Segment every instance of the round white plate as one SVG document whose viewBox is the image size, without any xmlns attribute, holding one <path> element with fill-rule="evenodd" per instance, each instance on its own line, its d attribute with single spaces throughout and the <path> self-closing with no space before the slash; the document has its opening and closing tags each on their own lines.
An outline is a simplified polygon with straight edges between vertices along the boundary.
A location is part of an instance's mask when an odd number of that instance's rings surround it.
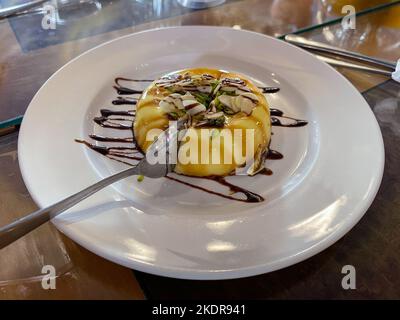
<svg viewBox="0 0 400 320">
<path fill-rule="evenodd" d="M 233 177 L 228 180 L 263 195 L 266 202 L 254 204 L 232 201 L 189 188 L 166 179 L 146 179 L 140 183 L 133 177 L 106 188 L 53 220 L 58 229 L 83 246 L 105 258 L 133 269 L 171 277 L 195 279 L 218 279 L 243 277 L 272 271 L 301 261 L 330 246 L 353 227 L 369 207 L 379 187 L 384 167 L 384 148 L 379 126 L 367 103 L 352 85 L 336 71 L 310 54 L 282 41 L 256 33 L 217 27 L 181 27 L 147 31 L 126 36 L 92 49 L 64 66 L 48 80 L 33 99 L 25 115 L 19 138 L 19 161 L 24 180 L 32 196 L 40 207 L 47 206 L 109 175 L 125 168 L 123 164 L 108 159 L 75 142 L 74 138 L 86 138 L 89 133 L 106 134 L 108 129 L 101 129 L 91 121 L 101 108 L 108 108 L 116 94 L 112 87 L 114 77 L 153 78 L 178 69 L 203 66 L 239 72 L 262 84 L 281 87 L 281 92 L 267 96 L 271 106 L 281 108 L 289 115 L 310 121 L 306 128 L 273 128 L 272 148 L 284 153 L 284 160 L 269 161 L 268 165 L 274 172 L 273 176 Z M 200 185 L 220 189 L 211 181 L 199 180 Z"/>
</svg>

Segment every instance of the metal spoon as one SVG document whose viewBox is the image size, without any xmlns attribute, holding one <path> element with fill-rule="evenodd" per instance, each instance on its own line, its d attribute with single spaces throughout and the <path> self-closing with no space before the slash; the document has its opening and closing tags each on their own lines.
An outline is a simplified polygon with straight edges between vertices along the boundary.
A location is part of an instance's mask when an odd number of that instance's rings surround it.
<svg viewBox="0 0 400 320">
<path fill-rule="evenodd" d="M 146 156 L 134 167 L 128 169 L 106 178 L 88 187 L 83 190 L 60 201 L 46 208 L 41 209 L 11 223 L 1 228 L 0 229 L 0 250 L 38 227 L 44 223 L 105 187 L 117 181 L 133 175 L 142 175 L 151 178 L 158 178 L 163 177 L 173 170 L 175 165 L 168 163 L 168 153 L 171 148 L 169 147 L 171 143 L 177 143 L 177 137 L 179 130 L 183 126 L 183 122 L 177 121 L 177 130 L 169 135 L 167 130 L 163 132 L 153 144 L 148 149 L 147 154 L 156 154 L 164 151 L 166 155 L 166 164 L 157 163 L 153 165 L 149 163 Z"/>
<path fill-rule="evenodd" d="M 308 49 L 325 53 L 332 54 L 342 57 L 353 59 L 363 63 L 367 63 L 391 69 L 394 71 L 396 68 L 396 63 L 391 61 L 370 57 L 359 53 L 350 51 L 340 48 L 329 45 L 319 42 L 307 39 L 306 38 L 291 34 L 285 36 L 285 41 L 298 46 Z"/>
<path fill-rule="evenodd" d="M 314 54 L 318 59 L 327 63 L 333 66 L 349 68 L 355 70 L 367 72 L 371 73 L 384 75 L 390 77 L 392 76 L 392 72 L 385 70 L 377 68 L 370 67 L 362 65 L 344 61 L 338 60 L 324 56 L 316 54 Z"/>
</svg>

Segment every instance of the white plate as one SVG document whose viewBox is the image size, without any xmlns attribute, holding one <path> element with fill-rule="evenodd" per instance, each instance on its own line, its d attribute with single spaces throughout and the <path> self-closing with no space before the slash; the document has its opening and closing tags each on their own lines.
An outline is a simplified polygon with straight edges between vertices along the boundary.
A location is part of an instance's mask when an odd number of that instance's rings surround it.
<svg viewBox="0 0 400 320">
<path fill-rule="evenodd" d="M 254 204 L 236 202 L 184 187 L 172 181 L 146 179 L 139 184 L 134 177 L 107 188 L 53 220 L 58 229 L 83 246 L 101 256 L 130 268 L 171 277 L 197 279 L 217 279 L 242 277 L 268 272 L 294 264 L 311 256 L 330 246 L 353 227 L 369 207 L 379 187 L 384 167 L 384 148 L 379 126 L 367 103 L 352 85 L 340 74 L 308 53 L 286 43 L 257 33 L 217 27 L 180 27 L 141 32 L 114 40 L 89 51 L 70 62 L 50 78 L 33 99 L 25 115 L 19 138 L 19 160 L 24 180 L 32 196 L 40 207 L 47 206 L 125 167 L 74 142 L 74 138 L 84 137 L 93 132 L 102 133 L 108 130 L 94 125 L 91 119 L 117 95 L 111 87 L 114 77 L 152 78 L 177 69 L 200 66 L 219 68 L 242 73 L 261 83 L 281 87 L 281 92 L 268 96 L 271 105 L 283 109 L 289 114 L 309 121 L 308 126 L 300 128 L 273 128 L 272 148 L 284 153 L 285 159 L 267 164 L 274 172 L 273 176 L 233 177 L 234 182 L 264 196 L 265 202 Z M 211 181 L 201 181 L 203 185 L 214 187 Z"/>
</svg>

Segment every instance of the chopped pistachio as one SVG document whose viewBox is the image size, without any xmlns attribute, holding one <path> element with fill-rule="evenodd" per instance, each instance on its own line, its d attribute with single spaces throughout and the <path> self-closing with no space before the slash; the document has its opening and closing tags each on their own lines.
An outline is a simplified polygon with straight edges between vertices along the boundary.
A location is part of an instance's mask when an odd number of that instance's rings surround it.
<svg viewBox="0 0 400 320">
<path fill-rule="evenodd" d="M 208 124 L 212 126 L 219 127 L 223 127 L 225 123 L 225 117 L 223 116 L 221 117 L 220 117 L 212 119 L 208 119 Z"/>
</svg>

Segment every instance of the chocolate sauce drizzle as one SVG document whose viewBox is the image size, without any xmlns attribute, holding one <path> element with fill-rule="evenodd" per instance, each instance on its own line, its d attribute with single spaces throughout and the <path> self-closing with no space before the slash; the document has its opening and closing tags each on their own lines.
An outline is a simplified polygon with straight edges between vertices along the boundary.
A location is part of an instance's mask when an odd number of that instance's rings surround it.
<svg viewBox="0 0 400 320">
<path fill-rule="evenodd" d="M 100 142 L 121 143 L 132 143 L 133 147 L 117 146 L 111 147 L 99 146 L 84 140 L 75 139 L 76 142 L 84 144 L 89 148 L 111 159 L 131 166 L 136 165 L 122 159 L 139 161 L 145 156 L 137 145 L 134 136 L 122 138 L 118 137 L 108 137 L 92 134 L 88 135 L 92 140 Z M 168 175 L 165 178 L 202 191 L 228 199 L 242 202 L 253 203 L 265 201 L 263 197 L 257 194 L 228 182 L 225 177 L 215 176 L 204 177 L 203 179 L 211 180 L 229 188 L 230 193 L 229 195 L 211 190 L 179 179 Z M 133 110 L 123 111 L 119 110 L 101 109 L 100 112 L 101 116 L 93 118 L 93 121 L 102 127 L 121 130 L 132 130 L 132 125 L 137 111 Z M 307 121 L 285 116 L 282 110 L 270 108 L 272 126 L 289 127 L 301 127 L 306 125 Z M 116 77 L 114 87 L 119 95 L 128 95 L 141 94 L 144 90 L 138 90 L 126 87 L 121 85 L 120 81 L 137 82 L 151 82 L 154 80 L 141 80 Z M 119 96 L 111 102 L 114 105 L 136 105 L 138 99 L 134 97 L 123 97 Z M 278 160 L 284 158 L 280 152 L 268 148 L 268 152 L 264 155 L 264 160 Z M 263 93 L 276 93 L 281 89 L 274 87 L 260 87 Z M 256 174 L 267 175 L 272 175 L 273 173 L 269 168 L 264 168 Z M 282 123 L 279 118 L 291 120 L 289 123 Z M 243 194 L 245 198 L 234 197 L 233 194 Z M 192 177 L 199 179 L 201 177 Z"/>
<path fill-rule="evenodd" d="M 280 91 L 280 88 L 276 87 L 259 87 L 259 89 L 261 89 L 264 94 L 269 94 L 276 93 Z"/>
<path fill-rule="evenodd" d="M 115 85 L 113 86 L 116 90 L 118 94 L 123 95 L 141 94 L 143 91 L 144 90 L 139 90 L 126 87 L 121 85 L 120 83 L 121 81 L 140 82 L 150 82 L 153 80 L 140 80 L 125 78 L 121 77 L 117 77 L 116 79 L 115 77 Z"/>
<path fill-rule="evenodd" d="M 137 101 L 137 99 L 136 98 L 120 97 L 120 96 L 116 98 L 118 99 L 113 100 L 112 103 L 114 105 L 136 105 Z"/>
<path fill-rule="evenodd" d="M 272 108 L 270 109 L 271 121 L 271 125 L 273 126 L 286 127 L 302 127 L 308 124 L 309 123 L 305 120 L 295 119 L 296 118 L 289 117 L 284 115 L 283 111 L 282 111 L 278 109 Z M 283 118 L 285 119 L 292 120 L 291 121 L 287 123 L 283 123 L 279 118 Z"/>
<path fill-rule="evenodd" d="M 94 134 L 90 134 L 89 137 L 95 141 L 104 142 L 110 142 L 129 143 L 133 143 L 134 141 L 133 137 L 120 138 L 116 137 L 107 137 L 101 136 Z"/>
<path fill-rule="evenodd" d="M 117 157 L 134 160 L 140 160 L 143 158 L 143 154 L 139 151 L 138 151 L 136 147 L 112 147 L 98 146 L 94 144 L 88 142 L 84 140 L 75 139 L 76 142 L 81 143 L 85 145 L 91 149 L 105 156 L 112 156 Z"/>
<path fill-rule="evenodd" d="M 191 183 L 186 182 L 171 176 L 167 175 L 166 178 L 196 189 L 215 195 L 228 199 L 243 202 L 253 203 L 257 202 L 261 202 L 265 200 L 262 196 L 240 187 L 232 184 L 226 181 L 225 177 L 216 176 L 212 176 L 202 178 L 214 181 L 229 188 L 231 194 L 241 193 L 247 198 L 245 199 L 238 198 L 208 189 Z M 201 179 L 200 177 L 192 177 L 194 178 Z"/>
<path fill-rule="evenodd" d="M 123 130 L 132 130 L 132 125 L 133 119 L 135 115 L 135 110 L 123 111 L 117 111 L 106 109 L 100 109 L 101 116 L 93 118 L 93 121 L 102 127 Z M 123 116 L 121 117 L 111 117 L 112 116 Z M 128 122 L 128 124 L 125 123 Z"/>
<path fill-rule="evenodd" d="M 136 113 L 136 111 L 134 110 L 123 111 L 106 109 L 101 109 L 100 112 L 103 117 L 107 117 L 115 115 L 122 116 L 129 116 L 134 117 Z"/>
<path fill-rule="evenodd" d="M 96 117 L 92 120 L 96 123 L 102 127 L 107 128 L 109 128 L 121 130 L 130 130 L 132 129 L 132 125 L 129 125 L 118 122 L 116 121 L 128 121 L 127 119 L 123 118 L 113 118 L 111 119 L 107 117 L 103 116 L 99 117 Z"/>
<path fill-rule="evenodd" d="M 278 160 L 283 159 L 284 155 L 279 152 L 275 150 L 269 149 L 268 150 L 268 151 L 265 157 L 265 159 L 272 160 Z"/>
<path fill-rule="evenodd" d="M 258 174 L 270 176 L 274 173 L 273 172 L 271 169 L 264 167 L 261 171 L 256 174 Z"/>
</svg>

